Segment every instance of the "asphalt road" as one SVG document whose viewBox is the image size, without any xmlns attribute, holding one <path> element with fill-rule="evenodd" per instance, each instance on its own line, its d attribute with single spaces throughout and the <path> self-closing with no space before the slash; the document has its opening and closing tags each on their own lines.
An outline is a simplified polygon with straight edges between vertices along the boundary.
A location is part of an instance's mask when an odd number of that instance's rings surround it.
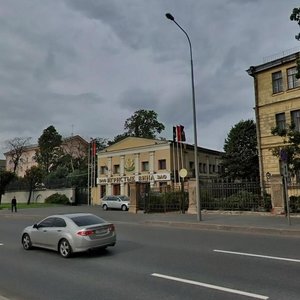
<svg viewBox="0 0 300 300">
<path fill-rule="evenodd" d="M 0 258 L 1 262 L 0 283 L 0 295 L 9 299 L 21 300 L 80 299 L 88 300 L 99 299 L 146 299 L 182 299 L 229 300 L 262 299 L 293 300 L 300 299 L 300 239 L 296 237 L 284 237 L 268 235 L 261 235 L 216 231 L 195 230 L 191 228 L 184 229 L 150 225 L 132 222 L 122 216 L 122 221 L 118 221 L 118 215 L 124 212 L 104 212 L 97 210 L 98 215 L 115 221 L 118 235 L 117 246 L 104 251 L 79 254 L 69 259 L 64 259 L 54 252 L 36 249 L 24 252 L 20 242 L 20 233 L 23 228 L 39 219 L 38 214 L 0 216 Z M 48 214 L 43 210 L 43 215 Z"/>
</svg>

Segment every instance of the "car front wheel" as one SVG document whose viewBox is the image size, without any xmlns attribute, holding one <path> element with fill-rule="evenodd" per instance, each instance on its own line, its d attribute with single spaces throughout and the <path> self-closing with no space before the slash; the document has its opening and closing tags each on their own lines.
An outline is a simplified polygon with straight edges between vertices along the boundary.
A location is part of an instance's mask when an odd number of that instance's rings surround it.
<svg viewBox="0 0 300 300">
<path fill-rule="evenodd" d="M 29 235 L 28 234 L 24 234 L 22 238 L 22 244 L 24 249 L 27 250 L 31 249 L 32 247 L 32 243 Z"/>
<path fill-rule="evenodd" d="M 69 243 L 66 239 L 62 239 L 59 243 L 59 252 L 62 257 L 67 258 L 71 256 L 72 252 L 72 251 L 71 247 Z"/>
<path fill-rule="evenodd" d="M 108 208 L 106 204 L 103 205 L 103 210 L 108 210 Z"/>
<path fill-rule="evenodd" d="M 121 211 L 126 211 L 127 209 L 126 205 L 122 205 L 121 209 L 123 210 Z"/>
</svg>

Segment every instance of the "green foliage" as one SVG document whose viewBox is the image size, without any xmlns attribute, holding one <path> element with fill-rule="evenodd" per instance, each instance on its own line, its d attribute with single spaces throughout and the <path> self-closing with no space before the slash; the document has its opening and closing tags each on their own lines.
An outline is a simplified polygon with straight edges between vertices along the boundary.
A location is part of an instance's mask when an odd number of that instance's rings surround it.
<svg viewBox="0 0 300 300">
<path fill-rule="evenodd" d="M 39 149 L 36 153 L 36 160 L 45 172 L 48 173 L 52 170 L 56 169 L 60 158 L 64 155 L 61 148 L 62 142 L 62 136 L 56 131 L 55 127 L 51 125 L 43 131 L 43 133 L 38 140 Z"/>
<path fill-rule="evenodd" d="M 40 167 L 36 166 L 32 166 L 31 168 L 26 170 L 24 177 L 24 179 L 28 184 L 29 187 L 32 188 L 41 183 L 43 183 L 42 182 L 44 175 L 43 171 Z"/>
<path fill-rule="evenodd" d="M 88 183 L 88 176 L 86 168 L 85 170 L 76 170 L 68 175 L 68 179 L 70 179 L 72 186 L 82 187 L 86 187 Z"/>
<path fill-rule="evenodd" d="M 63 194 L 56 193 L 54 194 L 53 194 L 45 199 L 45 203 L 50 204 L 50 203 L 53 204 L 65 204 L 63 205 L 69 204 L 69 200 L 67 196 Z"/>
<path fill-rule="evenodd" d="M 152 139 L 156 138 L 156 133 L 161 133 L 165 128 L 165 126 L 157 120 L 157 113 L 152 110 L 145 110 L 141 109 L 141 110 L 136 111 L 131 117 L 126 120 L 124 126 L 125 134 L 128 134 L 130 136 L 148 138 Z"/>
<path fill-rule="evenodd" d="M 300 196 L 291 196 L 290 199 L 290 212 L 295 213 L 299 213 L 300 211 Z"/>
<path fill-rule="evenodd" d="M 224 154 L 222 157 L 222 162 L 223 168 L 225 173 L 223 175 L 234 180 L 237 179 L 255 179 L 259 177 L 259 166 L 257 149 L 257 145 L 256 126 L 253 120 L 248 120 L 244 121 L 242 120 L 233 127 L 230 131 L 225 141 L 224 148 Z"/>
<path fill-rule="evenodd" d="M 291 15 L 290 16 L 290 20 L 292 21 L 296 21 L 299 27 L 300 25 L 300 8 L 294 8 Z M 300 77 L 300 62 L 299 58 L 296 62 L 297 66 L 297 70 L 296 77 L 298 80 Z M 295 39 L 300 40 L 300 34 L 299 32 L 296 36 L 295 34 Z"/>
<path fill-rule="evenodd" d="M 29 194 L 27 204 L 30 204 L 31 196 L 33 190 L 37 185 L 41 184 L 44 176 L 44 173 L 42 169 L 38 166 L 32 166 L 31 168 L 26 170 L 24 177 L 24 181 L 28 184 L 29 192 Z"/>
<path fill-rule="evenodd" d="M 282 137 L 282 144 L 283 145 L 271 148 L 272 154 L 277 157 L 280 158 L 281 151 L 284 151 L 287 155 L 287 163 L 288 169 L 291 175 L 295 176 L 299 176 L 300 170 L 300 131 L 295 130 L 295 126 L 292 122 L 292 124 L 288 126 L 284 131 L 277 128 L 279 127 L 272 128 L 271 133 L 276 136 Z"/>
<path fill-rule="evenodd" d="M 2 170 L 0 170 L 0 205 L 1 203 L 2 196 L 5 192 L 6 187 L 10 184 L 8 183 L 12 182 L 16 177 L 16 176 L 13 172 Z"/>
<path fill-rule="evenodd" d="M 188 208 L 188 193 L 186 192 L 182 193 L 181 191 L 171 191 L 163 193 L 159 193 L 154 191 L 149 192 L 149 196 L 146 201 L 146 205 L 145 210 L 148 212 L 163 212 L 172 211 L 183 210 L 181 209 L 187 210 Z"/>
</svg>

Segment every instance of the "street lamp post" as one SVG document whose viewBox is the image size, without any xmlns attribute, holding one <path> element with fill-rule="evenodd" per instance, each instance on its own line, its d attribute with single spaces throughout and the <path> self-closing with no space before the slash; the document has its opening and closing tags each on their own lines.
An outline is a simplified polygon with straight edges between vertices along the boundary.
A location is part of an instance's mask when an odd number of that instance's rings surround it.
<svg viewBox="0 0 300 300">
<path fill-rule="evenodd" d="M 166 13 L 166 18 L 174 22 L 186 36 L 189 44 L 190 54 L 191 66 L 191 70 L 192 92 L 192 96 L 193 116 L 194 138 L 194 154 L 195 166 L 196 188 L 196 195 L 197 213 L 197 217 L 198 221 L 202 221 L 201 213 L 200 198 L 200 194 L 199 173 L 198 155 L 197 132 L 196 111 L 195 97 L 194 80 L 193 64 L 192 47 L 190 39 L 186 31 L 176 22 L 174 17 L 169 13 Z"/>
</svg>

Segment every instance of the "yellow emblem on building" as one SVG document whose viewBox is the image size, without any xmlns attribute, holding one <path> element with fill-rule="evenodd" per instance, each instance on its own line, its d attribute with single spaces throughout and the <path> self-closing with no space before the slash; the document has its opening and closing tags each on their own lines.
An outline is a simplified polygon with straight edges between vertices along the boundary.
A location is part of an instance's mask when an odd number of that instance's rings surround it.
<svg viewBox="0 0 300 300">
<path fill-rule="evenodd" d="M 126 159 L 124 167 L 126 171 L 130 172 L 134 170 L 135 168 L 135 164 L 133 159 L 128 159 L 130 158 Z"/>
</svg>

